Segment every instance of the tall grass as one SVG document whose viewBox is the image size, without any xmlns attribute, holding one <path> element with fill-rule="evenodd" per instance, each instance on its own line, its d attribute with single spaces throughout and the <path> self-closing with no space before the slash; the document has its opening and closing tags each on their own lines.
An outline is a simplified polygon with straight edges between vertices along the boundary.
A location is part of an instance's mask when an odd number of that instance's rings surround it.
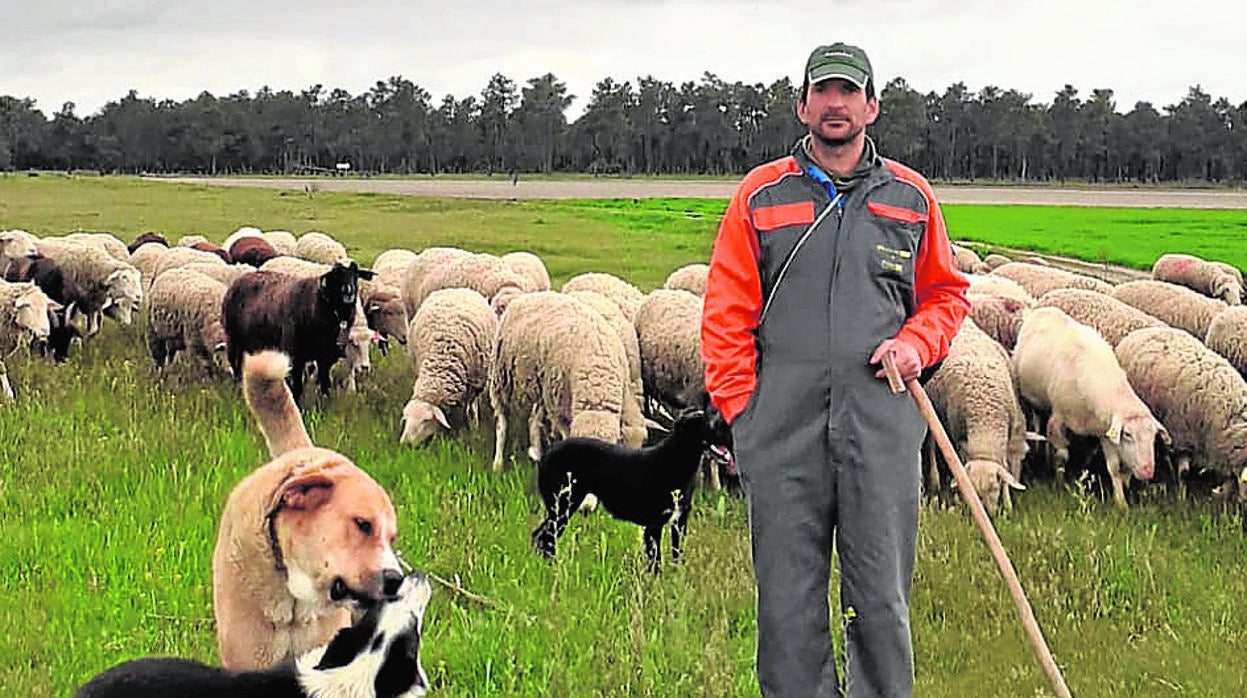
<svg viewBox="0 0 1247 698">
<path fill-rule="evenodd" d="M 399 412 L 410 391 L 411 371 L 400 351 L 378 358 L 358 393 L 322 400 L 309 391 L 304 413 L 315 443 L 348 454 L 388 489 L 398 510 L 404 558 L 486 598 L 483 604 L 439 586 L 429 610 L 424 656 L 436 696 L 754 696 L 754 613 L 745 506 L 721 493 L 698 492 L 682 564 L 647 574 L 637 529 L 600 513 L 573 519 L 551 564 L 529 550 L 528 535 L 541 519 L 531 463 L 517 450 L 500 476 L 488 471 L 493 439 L 488 426 L 418 451 L 398 446 Z M 200 381 L 178 369 L 158 377 L 142 347 L 142 328 L 110 325 L 61 368 L 18 356 L 7 360 L 18 400 L 0 412 L 0 695 L 64 696 L 97 671 L 132 657 L 163 653 L 216 661 L 211 604 L 211 557 L 219 511 L 231 487 L 266 458 L 263 440 L 231 381 Z M 1247 551 L 1238 517 L 1158 488 L 1145 489 L 1126 515 L 1075 485 L 1037 483 L 1016 498 L 1015 511 L 996 522 L 1041 624 L 1076 696 L 1239 696 L 1247 694 Z M 536 249 L 560 279 L 585 270 L 612 271 L 651 288 L 678 264 L 705 259 L 723 202 L 479 202 L 209 189 L 106 179 L 84 181 L 0 179 L 0 228 L 19 227 L 45 234 L 67 230 L 95 210 L 89 229 L 111 229 L 126 237 L 147 228 L 221 238 L 239 225 L 333 232 L 365 260 L 386 247 L 455 244 L 488 250 Z M 1045 684 L 1028 651 L 1007 593 L 964 509 L 932 499 L 923 505 L 913 607 L 918 696 L 1044 696 Z M 1021 211 L 1018 221 L 1045 213 Z"/>
</svg>

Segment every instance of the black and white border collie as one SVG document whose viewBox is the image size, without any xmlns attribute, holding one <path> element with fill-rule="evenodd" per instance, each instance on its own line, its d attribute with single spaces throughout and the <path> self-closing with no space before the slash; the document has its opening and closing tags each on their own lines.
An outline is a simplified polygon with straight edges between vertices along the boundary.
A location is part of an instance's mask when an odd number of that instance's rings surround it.
<svg viewBox="0 0 1247 698">
<path fill-rule="evenodd" d="M 660 548 L 663 526 L 671 524 L 672 558 L 679 561 L 702 454 L 709 449 L 718 458 L 730 459 L 731 432 L 716 411 L 690 410 L 678 417 L 670 434 L 654 445 L 636 450 L 588 438 L 570 438 L 552 445 L 538 465 L 538 486 L 546 513 L 545 519 L 532 534 L 532 542 L 537 551 L 548 557 L 554 557 L 557 539 L 562 535 L 572 512 L 577 510 L 587 495 L 593 494 L 612 516 L 642 526 L 645 551 L 651 571 L 657 571 L 661 560 Z"/>
<path fill-rule="evenodd" d="M 426 695 L 429 683 L 419 660 L 424 614 L 432 591 L 427 577 L 414 572 L 405 577 L 396 595 L 371 605 L 352 626 L 340 630 L 330 642 L 299 657 L 293 665 L 286 664 L 264 671 L 234 672 L 185 659 L 167 658 L 146 658 L 126 662 L 100 674 L 79 689 L 75 698 L 204 698 L 224 696 L 231 698 L 414 698 Z"/>
</svg>

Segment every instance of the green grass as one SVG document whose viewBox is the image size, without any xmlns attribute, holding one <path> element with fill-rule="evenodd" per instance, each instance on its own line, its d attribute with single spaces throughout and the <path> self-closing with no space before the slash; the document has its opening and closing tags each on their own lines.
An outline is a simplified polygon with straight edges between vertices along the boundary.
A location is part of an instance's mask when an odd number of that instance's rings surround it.
<svg viewBox="0 0 1247 698">
<path fill-rule="evenodd" d="M 363 466 L 390 492 L 400 515 L 400 547 L 407 559 L 491 600 L 483 606 L 438 586 L 428 614 L 424 659 L 437 696 L 753 696 L 754 608 L 745 508 L 739 499 L 699 492 L 683 564 L 653 578 L 644 571 L 638 530 L 600 513 L 573 520 L 552 565 L 529 551 L 528 534 L 540 519 L 531 466 L 519 452 L 501 476 L 488 471 L 493 439 L 488 428 L 417 451 L 397 446 L 400 409 L 410 391 L 411 371 L 400 352 L 377 359 L 359 394 L 309 399 L 305 414 L 315 443 L 342 451 Z M 63 697 L 94 673 L 131 657 L 163 653 L 216 661 L 211 606 L 211 557 L 219 511 L 231 487 L 266 458 L 263 441 L 231 382 L 201 382 L 176 372 L 159 380 L 142 348 L 141 328 L 110 325 L 61 368 L 18 356 L 7 360 L 18 401 L 0 409 L 0 693 Z M 1126 515 L 1077 488 L 1038 484 L 1015 498 L 1016 510 L 996 523 L 1041 625 L 1075 696 L 1243 696 L 1247 689 L 1247 554 L 1240 520 L 1207 504 L 1149 488 Z M 82 180 L 0 178 L 0 226 L 50 234 L 78 227 L 113 230 L 125 239 L 145 229 L 223 237 L 239 225 L 332 232 L 366 261 L 386 247 L 456 244 L 483 250 L 533 249 L 546 258 L 557 280 L 588 269 L 619 273 L 649 289 L 679 264 L 705 259 L 724 201 L 484 202 L 216 189 L 108 178 Z M 1007 592 L 969 517 L 959 506 L 924 504 L 913 601 L 918 696 L 1012 696 L 1046 695 L 1046 684 L 1027 647 Z M 950 227 L 1029 234 L 1054 215 L 1052 209 L 949 207 Z M 1174 212 L 1191 243 L 1219 235 L 1217 212 Z M 1116 212 L 1114 246 L 1136 246 L 1128 220 L 1154 219 L 1156 211 Z M 1066 229 L 1103 225 L 1098 210 L 1061 210 Z"/>
</svg>

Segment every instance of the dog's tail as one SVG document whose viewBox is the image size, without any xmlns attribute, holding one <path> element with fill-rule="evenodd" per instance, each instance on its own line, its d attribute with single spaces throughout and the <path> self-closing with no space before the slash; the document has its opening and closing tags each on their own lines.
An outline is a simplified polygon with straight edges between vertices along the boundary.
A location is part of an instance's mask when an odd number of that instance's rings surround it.
<svg viewBox="0 0 1247 698">
<path fill-rule="evenodd" d="M 292 450 L 313 445 L 292 394 L 284 381 L 291 368 L 289 357 L 279 351 L 267 350 L 244 356 L 242 383 L 245 400 L 257 418 L 272 458 Z"/>
</svg>

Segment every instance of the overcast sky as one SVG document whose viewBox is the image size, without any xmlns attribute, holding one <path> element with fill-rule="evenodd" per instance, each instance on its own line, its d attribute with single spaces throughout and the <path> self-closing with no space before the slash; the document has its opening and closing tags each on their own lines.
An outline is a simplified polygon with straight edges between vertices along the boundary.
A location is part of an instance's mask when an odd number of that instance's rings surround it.
<svg viewBox="0 0 1247 698">
<path fill-rule="evenodd" d="M 475 0 L 298 0 L 0 0 L 0 94 L 33 98 L 48 116 L 70 100 L 84 117 L 133 89 L 146 98 L 185 100 L 205 90 L 219 96 L 262 87 L 300 90 L 317 83 L 357 94 L 391 75 L 402 75 L 431 93 L 435 105 L 448 93 L 460 98 L 480 93 L 493 73 L 501 73 L 523 87 L 529 79 L 551 71 L 576 96 L 569 117 L 581 113 L 596 82 L 606 77 L 629 82 L 646 75 L 678 84 L 711 72 L 727 82 L 767 83 L 786 76 L 799 83 L 806 56 L 815 45 L 841 40 L 863 46 L 872 58 L 879 86 L 899 76 L 920 92 L 941 92 L 958 80 L 975 92 L 988 85 L 1032 94 L 1034 102 L 1047 104 L 1067 82 L 1085 99 L 1095 87 L 1114 89 L 1118 111 L 1127 112 L 1141 99 L 1159 108 L 1180 102 L 1193 84 L 1236 105 L 1247 101 L 1247 1 L 1155 2 L 1151 0 L 857 0 Z"/>
</svg>

